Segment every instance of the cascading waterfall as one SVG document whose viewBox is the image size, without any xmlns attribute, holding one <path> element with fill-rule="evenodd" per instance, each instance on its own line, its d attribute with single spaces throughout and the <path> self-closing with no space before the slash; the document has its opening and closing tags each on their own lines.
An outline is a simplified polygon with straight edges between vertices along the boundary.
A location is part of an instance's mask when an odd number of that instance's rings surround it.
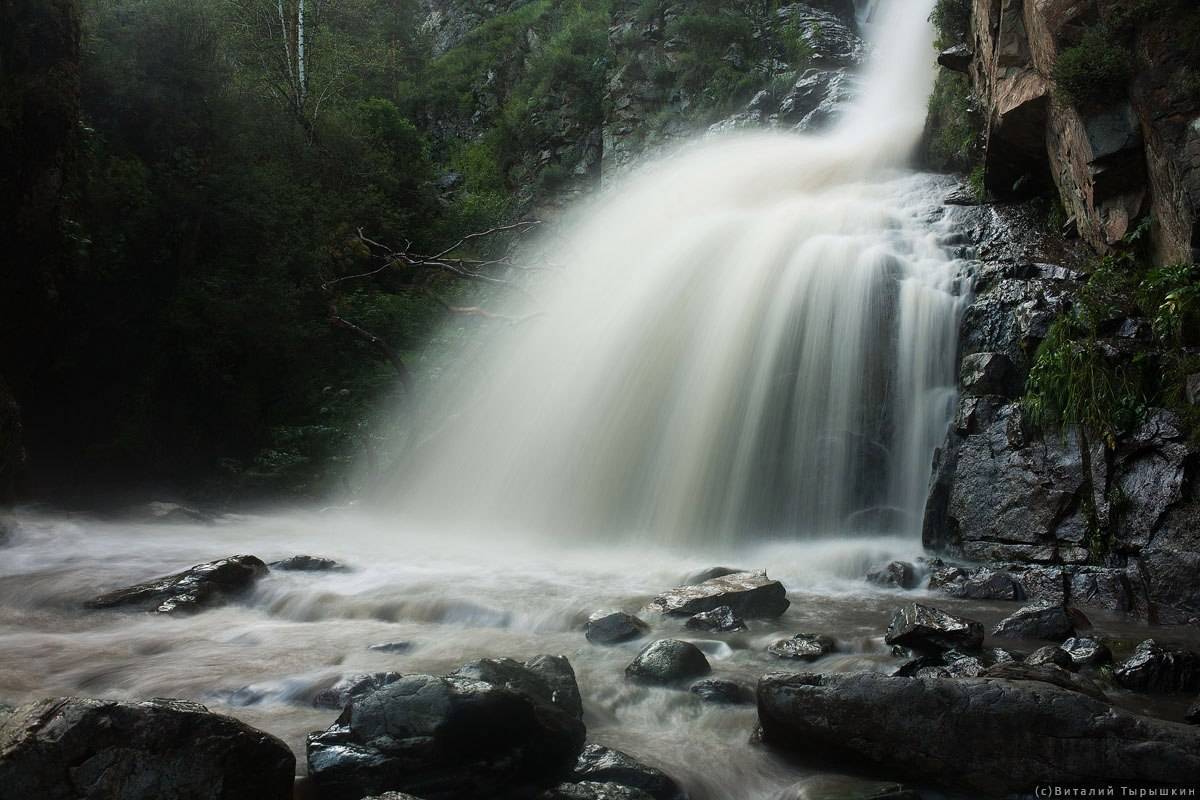
<svg viewBox="0 0 1200 800">
<path fill-rule="evenodd" d="M 645 168 L 570 217 L 566 236 L 545 243 L 550 262 L 564 265 L 514 305 L 527 321 L 499 331 L 426 401 L 444 420 L 439 431 L 414 451 L 393 486 L 405 514 L 437 526 L 546 531 L 556 535 L 631 534 L 667 541 L 737 542 L 747 539 L 854 533 L 914 533 L 918 528 L 933 454 L 952 413 L 956 332 L 962 301 L 961 265 L 948 256 L 926 216 L 934 206 L 928 179 L 901 171 L 921 134 L 933 75 L 930 0 L 895 0 L 872 9 L 873 53 L 862 96 L 835 128 L 822 135 L 748 133 L 702 141 Z"/>
</svg>

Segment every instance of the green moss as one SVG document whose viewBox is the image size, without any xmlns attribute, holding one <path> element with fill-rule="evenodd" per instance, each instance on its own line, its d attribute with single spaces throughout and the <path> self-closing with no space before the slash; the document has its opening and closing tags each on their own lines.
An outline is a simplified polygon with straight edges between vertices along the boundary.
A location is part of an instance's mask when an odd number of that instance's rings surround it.
<svg viewBox="0 0 1200 800">
<path fill-rule="evenodd" d="M 938 75 L 929 103 L 927 128 L 930 132 L 927 147 L 927 161 L 932 169 L 968 174 L 976 170 L 982 155 L 982 117 L 972 104 L 972 91 L 968 76 L 942 69 Z"/>
<path fill-rule="evenodd" d="M 936 46 L 940 49 L 945 49 L 964 42 L 969 38 L 971 15 L 971 0 L 938 0 L 931 17 L 933 23 L 937 32 Z"/>
<path fill-rule="evenodd" d="M 1133 75 L 1133 61 L 1129 50 L 1104 27 L 1094 26 L 1086 32 L 1078 45 L 1064 50 L 1055 64 L 1053 73 L 1056 89 L 1068 101 L 1080 107 L 1111 105 L 1127 97 L 1128 85 Z"/>
</svg>

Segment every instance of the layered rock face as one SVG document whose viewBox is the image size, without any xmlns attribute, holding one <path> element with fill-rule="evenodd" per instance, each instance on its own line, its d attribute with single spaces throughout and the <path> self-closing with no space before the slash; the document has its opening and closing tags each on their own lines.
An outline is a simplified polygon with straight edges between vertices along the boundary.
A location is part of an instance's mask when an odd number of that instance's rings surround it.
<svg viewBox="0 0 1200 800">
<path fill-rule="evenodd" d="M 1182 7 L 1135 20 L 1135 29 L 1117 31 L 1133 47 L 1135 80 L 1128 86 L 1111 86 L 1111 101 L 1081 104 L 1066 97 L 1052 79 L 1061 54 L 1080 43 L 1090 29 L 1116 24 L 1120 4 L 1091 0 L 974 0 L 971 40 L 963 45 L 974 57 L 953 62 L 954 67 L 966 66 L 987 115 L 987 180 L 990 189 L 1003 197 L 1050 178 L 1084 239 L 1102 253 L 1126 236 L 1142 214 L 1153 212 L 1158 259 L 1163 263 L 1191 262 L 1197 244 L 1197 211 L 1200 205 L 1200 101 L 1192 87 L 1182 15 L 1193 12 Z"/>
</svg>

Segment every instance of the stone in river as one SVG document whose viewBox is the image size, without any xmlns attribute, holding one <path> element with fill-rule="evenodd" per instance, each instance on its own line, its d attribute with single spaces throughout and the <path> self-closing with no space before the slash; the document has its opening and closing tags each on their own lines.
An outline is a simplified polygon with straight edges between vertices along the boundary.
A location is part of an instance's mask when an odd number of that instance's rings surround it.
<svg viewBox="0 0 1200 800">
<path fill-rule="evenodd" d="M 1080 611 L 1056 603 L 1044 601 L 1024 607 L 1000 622 L 993 630 L 993 636 L 1008 638 L 1060 641 L 1076 636 L 1076 627 L 1090 627 L 1090 623 Z"/>
<path fill-rule="evenodd" d="M 771 618 L 781 616 L 791 603 L 786 599 L 786 591 L 780 582 L 768 578 L 764 571 L 737 573 L 711 579 L 695 585 L 680 587 L 661 594 L 650 603 L 650 609 L 665 614 L 676 616 L 689 616 L 727 606 L 737 615 L 746 618 Z"/>
<path fill-rule="evenodd" d="M 836 644 L 834 639 L 824 635 L 800 633 L 790 638 L 777 641 L 768 647 L 768 652 L 778 658 L 811 661 L 836 650 Z"/>
<path fill-rule="evenodd" d="M 710 632 L 734 632 L 748 630 L 744 620 L 736 616 L 728 606 L 723 606 L 711 611 L 698 613 L 689 618 L 685 624 L 686 629 Z"/>
<path fill-rule="evenodd" d="M 711 666 L 701 650 L 691 643 L 678 640 L 658 640 L 644 647 L 626 668 L 626 675 L 629 679 L 645 683 L 669 685 L 704 676 L 711 672 Z"/>
<path fill-rule="evenodd" d="M 911 602 L 895 612 L 885 635 L 885 641 L 891 645 L 897 645 L 919 651 L 934 652 L 956 649 L 977 650 L 981 647 L 985 632 L 981 623 L 953 615 L 939 609 Z"/>
<path fill-rule="evenodd" d="M 649 631 L 649 626 L 637 617 L 623 612 L 614 612 L 610 613 L 598 612 L 590 617 L 585 626 L 585 636 L 591 643 L 607 645 L 620 643 L 642 637 Z"/>
<path fill-rule="evenodd" d="M 222 604 L 230 599 L 246 592 L 262 577 L 267 574 L 268 568 L 260 559 L 251 555 L 239 555 L 194 566 L 184 571 L 103 594 L 85 603 L 86 607 L 96 609 L 131 607 L 163 613 L 187 613 Z"/>
</svg>

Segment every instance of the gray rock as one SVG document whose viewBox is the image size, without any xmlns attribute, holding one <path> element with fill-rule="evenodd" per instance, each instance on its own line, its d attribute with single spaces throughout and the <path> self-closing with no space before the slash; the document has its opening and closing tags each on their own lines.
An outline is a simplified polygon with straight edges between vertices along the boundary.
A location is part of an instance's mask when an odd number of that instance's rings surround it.
<svg viewBox="0 0 1200 800">
<path fill-rule="evenodd" d="M 542 679 L 550 689 L 550 694 L 545 699 L 568 713 L 581 719 L 583 715 L 582 698 L 575 673 L 568 659 L 561 655 L 539 655 L 524 663 L 524 667 Z"/>
<path fill-rule="evenodd" d="M 1044 601 L 1064 605 L 1067 601 L 1067 575 L 1063 567 L 1026 567 L 1015 573 L 1017 580 L 1021 587 L 1024 596 L 1028 599 L 1034 601 Z"/>
<path fill-rule="evenodd" d="M 1185 714 L 1185 722 L 1194 725 L 1200 725 L 1200 699 L 1199 699 L 1189 707 Z"/>
<path fill-rule="evenodd" d="M 1016 662 L 994 664 L 984 672 L 982 677 L 990 677 L 1011 680 L 1031 681 L 1051 684 L 1070 691 L 1075 691 L 1101 701 L 1108 702 L 1107 696 L 1099 684 L 1084 676 L 1073 673 L 1052 664 L 1035 665 Z"/>
<path fill-rule="evenodd" d="M 866 580 L 871 583 L 880 586 L 904 589 L 914 589 L 917 585 L 915 568 L 911 563 L 902 561 L 893 561 L 885 565 L 876 568 L 867 573 Z"/>
<path fill-rule="evenodd" d="M 1072 637 L 1063 642 L 1061 649 L 1067 653 L 1076 669 L 1088 666 L 1097 667 L 1111 663 L 1113 659 L 1111 651 L 1103 642 L 1090 638 L 1082 638 Z"/>
<path fill-rule="evenodd" d="M 352 700 L 369 694 L 400 679 L 401 675 L 395 672 L 378 672 L 374 673 L 357 673 L 342 676 L 328 688 L 317 693 L 312 702 L 314 707 L 341 710 L 347 706 Z"/>
<path fill-rule="evenodd" d="M 1003 353 L 976 353 L 963 358 L 960 376 L 960 386 L 965 393 L 971 396 L 995 395 L 1003 397 L 1018 397 L 1023 389 L 1023 381 L 1011 359 Z"/>
<path fill-rule="evenodd" d="M 389 654 L 402 654 L 410 652 L 413 646 L 411 642 L 403 641 L 396 642 L 376 643 L 368 646 L 368 650 Z"/>
<path fill-rule="evenodd" d="M 356 800 L 366 795 L 388 791 L 408 792 L 429 800 L 482 800 L 513 793 L 529 797 L 569 779 L 584 744 L 586 731 L 569 695 L 578 696 L 578 690 L 568 693 L 546 681 L 545 669 L 537 670 L 510 659 L 484 659 L 467 664 L 449 676 L 409 675 L 351 702 L 331 728 L 308 736 L 307 751 L 309 774 L 323 800 Z"/>
<path fill-rule="evenodd" d="M 1059 646 L 1049 645 L 1037 649 L 1025 659 L 1025 664 L 1032 666 L 1047 664 L 1066 669 L 1074 668 L 1074 663 L 1070 655 Z"/>
<path fill-rule="evenodd" d="M 699 613 L 689 618 L 685 624 L 686 629 L 710 632 L 734 632 L 747 630 L 746 622 L 734 614 L 731 608 L 723 606 L 712 611 Z"/>
<path fill-rule="evenodd" d="M 779 640 L 768 646 L 768 652 L 778 658 L 808 661 L 812 661 L 836 650 L 836 643 L 834 639 L 826 635 L 799 633 L 788 639 Z"/>
<path fill-rule="evenodd" d="M 628 754 L 621 751 L 594 744 L 585 747 L 578 760 L 573 779 L 578 782 L 588 782 L 616 784 L 643 792 L 654 800 L 687 800 L 687 794 L 675 780 L 661 770 L 642 763 Z"/>
<path fill-rule="evenodd" d="M 537 800 L 652 800 L 652 796 L 638 789 L 611 782 L 603 783 L 589 781 L 577 783 L 564 783 L 539 795 Z"/>
<path fill-rule="evenodd" d="M 585 626 L 585 636 L 591 643 L 606 645 L 616 644 L 642 637 L 649 631 L 649 626 L 637 617 L 623 612 L 604 613 L 600 612 L 589 618 Z"/>
<path fill-rule="evenodd" d="M 77 698 L 54 698 L 31 703 L 0 719 L 0 800 L 77 800 L 84 797 L 108 800 L 291 800 L 296 760 L 285 744 L 274 737 L 227 716 L 215 714 L 197 703 L 162 699 L 133 703 Z"/>
<path fill-rule="evenodd" d="M 940 52 L 937 60 L 939 65 L 956 72 L 967 73 L 974 58 L 974 53 L 965 45 L 957 45 Z"/>
<path fill-rule="evenodd" d="M 816 752 L 850 759 L 860 767 L 927 783 L 938 783 L 982 797 L 1031 791 L 1040 784 L 1073 785 L 1151 783 L 1169 779 L 1186 783 L 1200 780 L 1200 729 L 1137 716 L 1082 694 L 1039 683 L 989 678 L 941 680 L 889 677 L 873 673 L 843 674 L 772 674 L 762 677 L 757 694 L 764 743 L 809 754 Z M 920 747 L 901 747 L 896 743 L 920 741 Z"/>
<path fill-rule="evenodd" d="M 712 579 L 747 572 L 748 570 L 720 566 L 716 566 L 686 576 L 682 582 L 682 585 L 694 585 L 702 583 Z"/>
<path fill-rule="evenodd" d="M 695 585 L 680 587 L 659 595 L 650 604 L 651 610 L 674 616 L 689 616 L 727 606 L 737 615 L 746 618 L 771 618 L 781 616 L 790 605 L 783 585 L 777 581 L 769 579 L 765 572 L 743 572 L 711 579 Z"/>
<path fill-rule="evenodd" d="M 666 685 L 675 684 L 709 674 L 712 668 L 703 653 L 693 644 L 678 640 L 658 640 L 643 648 L 625 670 L 627 678 L 640 682 Z"/>
<path fill-rule="evenodd" d="M 984 636 L 983 625 L 970 619 L 960 618 L 935 608 L 915 603 L 911 603 L 895 611 L 884 639 L 889 645 L 897 645 L 919 651 L 930 651 L 937 652 L 954 649 L 977 650 L 981 647 Z"/>
<path fill-rule="evenodd" d="M 773 800 L 922 800 L 919 793 L 900 784 L 870 781 L 844 776 L 819 775 L 806 778 L 794 784 L 775 796 Z"/>
<path fill-rule="evenodd" d="M 218 605 L 249 590 L 259 578 L 267 574 L 267 566 L 257 557 L 250 555 L 239 555 L 195 566 L 178 573 L 100 595 L 84 605 L 89 608 L 100 609 L 131 607 L 163 613 L 187 613 Z"/>
<path fill-rule="evenodd" d="M 345 567 L 335 560 L 326 558 L 307 555 L 296 555 L 279 561 L 271 562 L 269 566 L 271 570 L 307 572 L 345 571 Z"/>
<path fill-rule="evenodd" d="M 1090 627 L 1090 623 L 1079 610 L 1051 603 L 1042 602 L 1024 607 L 1000 622 L 993 630 L 993 635 L 1001 638 L 1036 639 L 1060 641 L 1076 636 L 1076 627 Z"/>
<path fill-rule="evenodd" d="M 982 569 L 973 574 L 942 583 L 940 578 L 938 589 L 949 596 L 967 599 L 1016 601 L 1023 599 L 1024 593 L 1019 583 L 1008 573 Z"/>
<path fill-rule="evenodd" d="M 374 795 L 363 800 L 422 800 L 406 793 L 396 792 L 386 792 L 379 795 Z"/>
<path fill-rule="evenodd" d="M 688 689 L 691 693 L 697 695 L 703 702 L 719 705 L 738 705 L 752 703 L 754 699 L 753 691 L 748 687 L 733 681 L 717 679 L 709 679 L 696 682 Z"/>
<path fill-rule="evenodd" d="M 1124 688 L 1140 691 L 1173 692 L 1194 691 L 1200 690 L 1200 654 L 1186 649 L 1160 646 L 1155 640 L 1149 639 L 1140 643 L 1133 654 L 1114 669 L 1114 680 Z"/>
</svg>

